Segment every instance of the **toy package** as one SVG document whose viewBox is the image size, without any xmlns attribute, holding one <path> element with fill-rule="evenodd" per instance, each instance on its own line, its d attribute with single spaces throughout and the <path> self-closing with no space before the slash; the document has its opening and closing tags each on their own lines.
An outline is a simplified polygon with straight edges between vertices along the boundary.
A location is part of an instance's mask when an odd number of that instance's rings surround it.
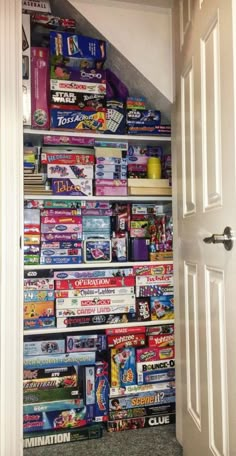
<svg viewBox="0 0 236 456">
<path fill-rule="evenodd" d="M 53 178 L 52 181 L 52 191 L 54 195 L 58 195 L 79 196 L 91 196 L 93 192 L 92 183 L 92 179 L 69 179 L 65 178 L 61 179 L 57 179 Z"/>
<path fill-rule="evenodd" d="M 99 362 L 101 363 L 96 363 L 95 370 L 95 389 L 96 393 L 95 414 L 95 421 L 107 421 L 108 417 L 108 401 L 109 389 L 108 372 L 108 368 L 107 363 L 103 362 Z"/>
<path fill-rule="evenodd" d="M 111 240 L 109 239 L 107 240 L 89 239 L 84 241 L 84 246 L 83 250 L 84 254 L 84 261 L 85 263 L 92 262 L 111 262 L 112 257 L 111 252 Z"/>
<path fill-rule="evenodd" d="M 32 114 L 31 112 L 32 120 L 32 128 L 38 128 L 49 129 L 50 123 L 50 119 L 48 107 L 48 76 L 49 54 L 48 49 L 44 48 L 35 48 L 37 47 L 31 49 L 31 64 L 32 86 Z"/>
<path fill-rule="evenodd" d="M 126 115 L 126 122 L 128 126 L 152 126 L 160 125 L 161 119 L 161 112 L 156 110 L 144 110 L 132 109 L 128 109 Z"/>
<path fill-rule="evenodd" d="M 173 295 L 169 295 L 171 296 L 163 296 L 151 297 L 150 300 L 151 316 L 151 320 L 170 320 L 174 319 L 174 300 Z"/>
<path fill-rule="evenodd" d="M 32 318 L 34 317 L 26 318 L 24 320 L 24 328 L 25 330 L 40 329 L 46 329 L 51 327 L 55 327 L 56 323 L 56 321 L 55 317 L 50 317 L 40 317 Z"/>
<path fill-rule="evenodd" d="M 125 134 L 125 107 L 123 102 L 122 101 L 114 100 L 108 100 L 106 105 L 107 109 L 107 115 L 106 113 L 107 119 L 106 132 L 104 133 L 111 134 Z"/>
<path fill-rule="evenodd" d="M 150 304 L 149 297 L 145 297 L 147 298 L 136 298 L 136 309 L 137 321 L 149 321 L 151 318 Z"/>
<path fill-rule="evenodd" d="M 128 385 L 136 385 L 136 377 L 135 354 L 135 348 L 131 347 L 127 347 L 129 348 L 111 349 L 111 387 L 125 387 Z"/>
<path fill-rule="evenodd" d="M 31 54 L 30 47 L 31 43 L 30 20 L 30 15 L 24 13 L 22 16 L 22 71 L 23 75 L 22 86 L 23 100 L 22 98 L 23 104 L 23 125 L 31 126 Z"/>
<path fill-rule="evenodd" d="M 79 428 L 69 428 L 62 430 L 49 431 L 45 431 L 27 434 L 24 431 L 24 449 L 58 444 L 78 442 L 79 441 L 102 438 L 103 432 L 103 428 L 99 423 Z"/>
<path fill-rule="evenodd" d="M 144 362 L 161 360 L 166 359 L 170 359 L 174 358 L 175 354 L 175 350 L 173 345 L 172 347 L 167 347 L 149 348 L 145 348 L 137 349 L 136 354 L 137 363 L 138 362 Z"/>
</svg>

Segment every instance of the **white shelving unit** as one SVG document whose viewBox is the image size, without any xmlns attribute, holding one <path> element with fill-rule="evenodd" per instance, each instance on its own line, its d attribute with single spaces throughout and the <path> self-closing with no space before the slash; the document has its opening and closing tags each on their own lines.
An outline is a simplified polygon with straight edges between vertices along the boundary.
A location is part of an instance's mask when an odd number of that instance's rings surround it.
<svg viewBox="0 0 236 456">
<path fill-rule="evenodd" d="M 35 130 L 28 128 L 24 128 L 24 139 L 25 143 L 31 144 L 39 146 L 43 144 L 43 136 L 56 136 L 90 138 L 101 141 L 108 142 L 128 142 L 129 144 L 150 145 L 162 145 L 168 150 L 171 144 L 171 137 L 159 136 L 123 135 L 112 135 L 80 132 L 72 131 Z M 171 207 L 172 201 L 172 196 L 79 196 L 63 196 L 32 194 L 24 194 L 24 200 L 58 200 L 93 201 L 104 201 L 119 202 L 123 201 L 130 202 L 141 202 L 151 203 L 155 202 L 167 210 Z M 164 320 L 160 321 L 136 322 L 129 323 L 82 326 L 66 328 L 57 328 L 53 327 L 41 329 L 24 330 L 24 336 L 38 336 L 50 334 L 83 332 L 101 330 L 112 328 L 136 327 L 141 326 L 146 327 L 174 323 L 174 320 Z M 111 263 L 91 263 L 73 264 L 65 265 L 61 264 L 57 265 L 28 265 L 24 266 L 24 270 L 51 270 L 91 269 L 128 267 L 148 265 L 157 266 L 163 264 L 173 264 L 173 261 L 168 261 L 129 262 Z M 70 144 L 60 144 L 63 146 L 70 148 Z"/>
<path fill-rule="evenodd" d="M 136 327 L 143 327 L 156 326 L 166 324 L 173 324 L 175 320 L 164 320 L 160 321 L 136 322 L 131 323 L 113 324 L 83 326 L 67 328 L 51 328 L 39 330 L 25 330 L 24 333 L 25 336 L 54 334 L 63 333 L 79 332 L 92 331 L 101 330 L 113 328 Z"/>
</svg>

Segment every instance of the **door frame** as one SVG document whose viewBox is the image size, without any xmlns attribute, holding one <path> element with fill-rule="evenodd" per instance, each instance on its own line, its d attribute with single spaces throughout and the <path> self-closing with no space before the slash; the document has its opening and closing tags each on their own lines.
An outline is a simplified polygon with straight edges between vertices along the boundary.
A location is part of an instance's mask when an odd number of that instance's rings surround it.
<svg viewBox="0 0 236 456">
<path fill-rule="evenodd" d="M 22 29 L 21 16 L 22 4 L 21 0 L 1 0 L 0 7 L 0 122 L 0 216 L 1 223 L 0 228 L 0 405 L 0 455 L 21 456 L 23 453 L 23 440 L 22 393 L 23 371 L 22 367 L 23 351 L 23 255 L 20 245 L 20 238 L 23 234 L 23 166 L 22 89 L 22 52 L 21 39 Z"/>
</svg>

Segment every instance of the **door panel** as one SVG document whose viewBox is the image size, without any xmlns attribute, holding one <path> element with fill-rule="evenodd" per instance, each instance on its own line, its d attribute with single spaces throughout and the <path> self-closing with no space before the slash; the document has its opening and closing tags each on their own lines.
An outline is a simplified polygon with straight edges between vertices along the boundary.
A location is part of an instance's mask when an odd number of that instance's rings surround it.
<svg viewBox="0 0 236 456">
<path fill-rule="evenodd" d="M 176 46 L 177 73 L 176 78 L 176 101 L 174 109 L 173 126 L 175 133 L 173 152 L 176 156 L 178 204 L 178 237 L 175 241 L 178 258 L 178 324 L 181 329 L 181 363 L 177 369 L 181 369 L 182 389 L 177 390 L 177 395 L 182 393 L 183 411 L 183 440 L 184 456 L 236 456 L 236 359 L 232 348 L 236 346 L 236 306 L 233 298 L 236 294 L 236 244 L 232 251 L 225 251 L 223 244 L 207 244 L 203 242 L 204 238 L 214 233 L 222 233 L 227 224 L 236 232 L 236 223 L 235 134 L 234 130 L 235 120 L 235 99 L 233 49 L 232 5 L 231 0 L 191 0 L 191 16 L 187 30 L 182 35 L 182 47 Z M 188 17 L 188 13 L 183 14 L 184 3 L 180 2 L 179 17 L 183 27 L 183 18 Z"/>
</svg>

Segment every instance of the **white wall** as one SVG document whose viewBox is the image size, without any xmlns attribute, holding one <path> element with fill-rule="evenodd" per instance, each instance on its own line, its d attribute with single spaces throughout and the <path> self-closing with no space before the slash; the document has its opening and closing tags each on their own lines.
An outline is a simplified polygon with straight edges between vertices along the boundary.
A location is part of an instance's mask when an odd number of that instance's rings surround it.
<svg viewBox="0 0 236 456">
<path fill-rule="evenodd" d="M 172 45 L 172 21 L 171 8 L 162 8 L 158 6 L 153 6 L 145 2 L 141 5 L 138 1 L 96 0 L 69 0 L 69 3 L 79 11 L 96 29 L 100 31 L 111 44 L 118 49 L 171 103 L 173 100 L 173 94 Z M 171 5 L 168 1 L 166 5 Z"/>
</svg>

